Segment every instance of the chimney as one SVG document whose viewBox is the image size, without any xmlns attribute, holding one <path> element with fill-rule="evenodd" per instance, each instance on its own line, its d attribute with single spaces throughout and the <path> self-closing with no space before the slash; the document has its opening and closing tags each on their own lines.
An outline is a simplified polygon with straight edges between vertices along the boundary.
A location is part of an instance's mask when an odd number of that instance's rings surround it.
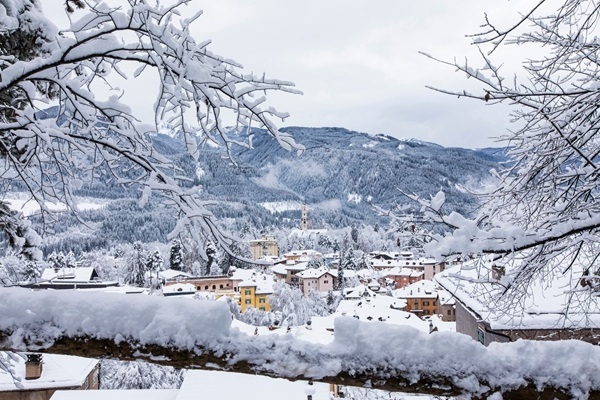
<svg viewBox="0 0 600 400">
<path fill-rule="evenodd" d="M 38 379 L 41 377 L 43 364 L 42 359 L 42 354 L 35 353 L 27 354 L 27 359 L 25 363 L 25 379 L 28 380 Z"/>
</svg>

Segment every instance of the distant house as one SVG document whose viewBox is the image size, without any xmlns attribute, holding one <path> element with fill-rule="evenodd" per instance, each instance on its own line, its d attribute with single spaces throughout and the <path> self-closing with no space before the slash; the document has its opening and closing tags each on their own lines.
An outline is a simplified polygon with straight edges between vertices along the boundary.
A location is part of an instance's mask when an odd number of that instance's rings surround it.
<svg viewBox="0 0 600 400">
<path fill-rule="evenodd" d="M 398 252 L 375 251 L 374 251 L 369 253 L 369 258 L 373 260 L 396 260 L 400 258 L 400 253 Z"/>
<path fill-rule="evenodd" d="M 312 259 L 323 259 L 323 254 L 315 250 L 294 250 L 289 252 L 288 252 L 283 255 L 289 263 L 301 263 L 308 262 Z"/>
<path fill-rule="evenodd" d="M 399 289 L 423 279 L 424 279 L 424 271 L 412 268 L 396 267 L 390 269 L 383 272 L 384 278 L 394 283 L 394 289 Z"/>
<path fill-rule="evenodd" d="M 419 281 L 394 291 L 393 297 L 406 300 L 407 305 L 405 310 L 423 317 L 442 314 L 443 309 L 447 312 L 448 307 L 451 307 L 450 295 L 443 290 L 437 283 L 429 280 L 419 280 Z M 445 306 L 441 308 L 441 299 L 443 299 Z M 452 320 L 452 311 L 450 317 L 443 320 Z"/>
<path fill-rule="evenodd" d="M 311 291 L 326 292 L 330 290 L 333 290 L 336 277 L 330 272 L 328 268 L 322 267 L 317 269 L 309 268 L 311 269 L 306 269 L 296 274 L 299 279 L 299 286 L 305 296 Z"/>
<path fill-rule="evenodd" d="M 230 276 L 226 275 L 218 275 L 214 276 L 204 276 L 194 277 L 194 276 L 172 280 L 167 280 L 165 283 L 165 287 L 176 284 L 190 284 L 194 286 L 197 291 L 204 291 L 218 293 L 224 293 L 237 291 L 236 281 L 232 280 Z"/>
<path fill-rule="evenodd" d="M 273 293 L 273 285 L 275 281 L 272 276 L 262 275 L 257 275 L 250 279 L 243 281 L 239 284 L 241 312 L 244 312 L 247 308 L 251 306 L 260 310 L 269 311 L 271 307 L 268 301 L 268 296 Z"/>
<path fill-rule="evenodd" d="M 502 283 L 505 275 L 511 274 L 511 266 L 484 260 L 472 260 L 462 265 L 455 265 L 436 275 L 435 280 L 455 297 L 456 331 L 470 336 L 485 345 L 495 342 L 507 342 L 519 339 L 548 340 L 577 339 L 596 344 L 600 341 L 600 299 L 585 290 L 571 291 L 565 289 L 578 284 L 584 269 L 576 263 L 570 266 L 569 274 L 559 274 L 545 281 L 533 281 L 528 288 L 517 300 L 509 296 L 503 296 L 505 286 Z"/>
<path fill-rule="evenodd" d="M 269 256 L 273 257 L 277 257 L 279 254 L 278 244 L 273 235 L 262 235 L 261 239 L 249 240 L 250 249 L 253 259 L 253 260 L 257 260 Z"/>
<path fill-rule="evenodd" d="M 303 262 L 301 263 L 283 264 L 279 264 L 272 267 L 272 271 L 277 279 L 283 279 L 288 285 L 296 287 L 300 287 L 300 277 L 297 275 L 308 268 L 308 262 Z"/>
<path fill-rule="evenodd" d="M 23 285 L 20 286 L 36 289 L 82 289 L 95 288 L 93 289 L 112 287 L 118 286 L 118 282 L 114 281 L 101 281 L 94 267 L 76 267 L 74 268 L 46 268 L 37 282 Z"/>
<path fill-rule="evenodd" d="M 50 354 L 29 354 L 27 360 L 19 359 L 14 367 L 16 378 L 20 380 L 17 385 L 11 375 L 7 373 L 0 373 L 0 400 L 49 400 L 57 390 L 94 390 L 99 388 L 99 367 L 98 360 L 70 356 Z"/>
<path fill-rule="evenodd" d="M 159 271 L 158 274 L 159 278 L 160 278 L 166 281 L 178 281 L 191 277 L 192 275 L 182 271 L 171 269 L 166 269 L 168 270 Z"/>
</svg>

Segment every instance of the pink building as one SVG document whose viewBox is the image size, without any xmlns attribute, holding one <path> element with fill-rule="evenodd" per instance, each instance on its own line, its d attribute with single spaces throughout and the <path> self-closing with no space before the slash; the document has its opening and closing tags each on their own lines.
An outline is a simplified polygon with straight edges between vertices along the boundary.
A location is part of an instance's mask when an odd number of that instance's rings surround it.
<svg viewBox="0 0 600 400">
<path fill-rule="evenodd" d="M 326 267 L 322 267 L 317 269 L 307 269 L 297 274 L 299 281 L 299 287 L 306 296 L 311 291 L 328 292 L 329 290 L 333 290 L 335 277 Z"/>
</svg>

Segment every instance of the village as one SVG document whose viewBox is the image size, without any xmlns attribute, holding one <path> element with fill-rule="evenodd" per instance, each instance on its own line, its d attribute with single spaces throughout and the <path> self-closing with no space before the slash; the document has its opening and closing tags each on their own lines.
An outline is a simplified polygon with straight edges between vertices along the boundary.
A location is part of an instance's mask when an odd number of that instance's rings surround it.
<svg viewBox="0 0 600 400">
<path fill-rule="evenodd" d="M 560 297 L 559 283 L 552 294 L 547 286 L 533 291 L 531 303 L 541 305 L 524 311 L 525 318 L 516 322 L 505 317 L 502 308 L 487 308 L 485 292 L 478 297 L 473 289 L 479 281 L 492 286 L 503 279 L 507 267 L 478 260 L 462 261 L 459 256 L 437 261 L 431 258 L 417 257 L 409 251 L 374 251 L 368 254 L 368 267 L 360 270 L 341 268 L 339 253 L 322 254 L 312 249 L 295 250 L 281 254 L 275 237 L 267 234 L 247 242 L 253 258 L 254 268 L 244 269 L 231 266 L 226 275 L 195 276 L 180 270 L 168 269 L 146 274 L 147 287 L 136 287 L 98 279 L 98 274 L 93 267 L 46 268 L 37 282 L 21 284 L 32 290 L 52 290 L 86 292 L 105 292 L 123 296 L 124 305 L 131 296 L 161 296 L 182 302 L 181 308 L 189 301 L 205 301 L 226 302 L 232 311 L 233 326 L 249 336 L 287 335 L 301 341 L 326 344 L 333 342 L 336 317 L 349 316 L 368 323 L 408 326 L 431 335 L 441 332 L 454 332 L 466 335 L 485 346 L 495 341 L 507 342 L 519 339 L 548 340 L 575 338 L 593 343 L 598 339 L 593 331 L 574 321 L 572 326 L 557 328 L 558 314 L 566 299 Z M 63 355 L 28 353 L 26 359 L 17 359 L 13 370 L 14 376 L 0 374 L 0 394 L 7 400 L 38 400 L 97 399 L 94 391 L 76 394 L 73 390 L 101 389 L 102 385 L 99 360 Z M 153 398 L 175 400 L 187 399 L 202 386 L 224 379 L 225 372 L 188 371 L 180 389 L 130 390 L 110 390 L 110 398 L 145 399 Z M 295 391 L 298 399 L 311 397 L 305 393 L 316 393 L 314 399 L 345 397 L 357 389 L 333 384 L 290 382 L 264 377 L 248 377 L 241 375 L 240 381 L 256 379 L 248 387 L 254 386 L 258 381 L 274 390 Z M 325 231 L 308 229 L 307 207 L 303 207 L 300 229 L 293 231 L 297 235 L 320 235 Z M 327 309 L 326 315 L 310 309 L 300 310 L 297 305 L 309 297 Z M 540 301 L 540 296 L 553 298 L 552 302 Z"/>
</svg>

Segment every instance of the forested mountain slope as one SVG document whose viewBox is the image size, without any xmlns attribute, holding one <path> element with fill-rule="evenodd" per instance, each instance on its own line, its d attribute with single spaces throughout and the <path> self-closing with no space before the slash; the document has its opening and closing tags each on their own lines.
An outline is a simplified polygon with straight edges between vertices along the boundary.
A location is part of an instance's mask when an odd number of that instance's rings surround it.
<svg viewBox="0 0 600 400">
<path fill-rule="evenodd" d="M 309 227 L 314 228 L 385 223 L 374 211 L 373 204 L 387 209 L 398 205 L 409 213 L 419 208 L 399 191 L 429 196 L 442 189 L 446 194 L 448 210 L 455 209 L 467 214 L 478 204 L 474 193 L 493 183 L 489 171 L 505 159 L 501 149 L 472 150 L 446 147 L 415 140 L 401 140 L 385 135 L 374 136 L 338 128 L 313 128 L 289 127 L 282 129 L 307 148 L 302 155 L 286 151 L 271 137 L 253 130 L 252 150 L 236 146 L 233 150 L 233 161 L 227 159 L 221 146 L 213 144 L 201 147 L 197 163 L 187 152 L 178 134 L 151 134 L 154 148 L 173 160 L 190 179 L 189 184 L 201 185 L 204 198 L 217 201 L 212 211 L 227 224 L 227 229 L 238 230 L 246 223 L 257 231 L 299 226 L 300 205 L 307 204 L 309 211 Z M 133 200 L 141 193 L 135 188 L 122 188 L 113 182 L 96 179 L 77 190 L 77 195 L 107 199 L 107 206 L 100 210 L 86 211 L 82 217 L 90 222 L 86 228 L 78 228 L 76 238 L 69 233 L 78 221 L 73 218 L 62 218 L 53 229 L 59 238 L 48 237 L 48 250 L 82 250 L 121 242 L 146 241 L 166 241 L 166 235 L 174 226 L 174 215 L 157 204 L 148 204 L 142 210 Z"/>
</svg>

